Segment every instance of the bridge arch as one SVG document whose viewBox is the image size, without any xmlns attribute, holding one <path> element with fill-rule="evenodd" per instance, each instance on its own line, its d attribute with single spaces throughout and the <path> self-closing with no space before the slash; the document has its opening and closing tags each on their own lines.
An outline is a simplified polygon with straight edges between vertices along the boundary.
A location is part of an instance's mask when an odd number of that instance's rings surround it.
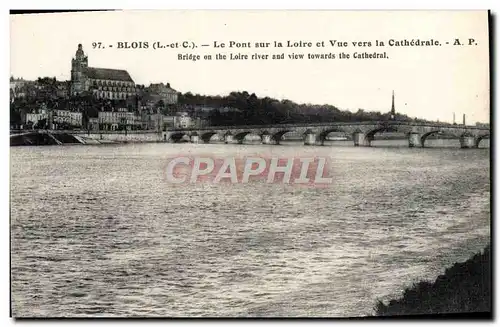
<svg viewBox="0 0 500 327">
<path fill-rule="evenodd" d="M 213 136 L 218 134 L 218 133 L 214 131 L 209 131 L 211 132 L 206 132 L 201 135 L 201 138 L 204 143 L 210 143 L 210 141 Z"/>
<path fill-rule="evenodd" d="M 277 132 L 273 134 L 271 138 L 277 143 L 275 144 L 279 144 L 282 139 L 283 136 L 287 133 L 293 131 L 290 129 L 285 129 L 287 130 L 282 130 Z"/>
<path fill-rule="evenodd" d="M 243 139 L 248 135 L 252 133 L 249 131 L 245 131 L 243 132 L 237 133 L 234 137 L 235 139 L 239 141 L 243 141 Z"/>
<path fill-rule="evenodd" d="M 490 139 L 490 134 L 486 134 L 484 135 L 478 136 L 476 139 L 476 147 L 479 147 L 480 142 L 484 139 Z"/>
<path fill-rule="evenodd" d="M 374 136 L 378 133 L 383 132 L 399 132 L 398 128 L 394 126 L 390 125 L 386 126 L 380 126 L 367 132 L 365 136 L 365 139 L 370 142 L 374 140 Z"/>
<path fill-rule="evenodd" d="M 346 136 L 350 135 L 345 131 L 341 129 L 337 128 L 333 127 L 335 128 L 329 128 L 324 130 L 320 132 L 318 136 L 321 143 L 322 145 L 325 141 L 329 134 L 333 132 L 342 133 Z"/>
<path fill-rule="evenodd" d="M 256 133 L 255 131 L 251 131 L 251 130 L 249 131 L 245 131 L 238 133 L 234 136 L 234 139 L 240 143 L 240 144 L 244 142 L 245 138 L 249 135 L 253 135 L 258 136 L 262 139 L 261 133 Z"/>
<path fill-rule="evenodd" d="M 425 146 L 425 142 L 429 136 L 436 135 L 443 135 L 452 136 L 456 138 L 458 138 L 462 135 L 458 135 L 454 133 L 447 132 L 441 129 L 437 129 L 439 130 L 433 130 L 422 135 L 421 138 L 421 144 L 423 148 Z M 466 134 L 461 134 L 464 135 Z"/>
<path fill-rule="evenodd" d="M 176 132 L 172 134 L 171 134 L 168 140 L 169 141 L 171 141 L 175 143 L 181 142 L 184 137 L 184 136 L 188 135 L 184 132 Z"/>
</svg>

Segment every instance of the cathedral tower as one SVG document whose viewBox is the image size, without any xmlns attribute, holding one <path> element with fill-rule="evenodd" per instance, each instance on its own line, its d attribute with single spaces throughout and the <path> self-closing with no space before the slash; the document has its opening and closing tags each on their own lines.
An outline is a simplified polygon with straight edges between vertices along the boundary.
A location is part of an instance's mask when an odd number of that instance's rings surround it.
<svg viewBox="0 0 500 327">
<path fill-rule="evenodd" d="M 75 95 L 80 93 L 86 90 L 86 78 L 85 71 L 88 66 L 88 57 L 84 53 L 82 46 L 82 44 L 78 44 L 78 48 L 75 55 L 75 58 L 72 59 L 71 80 L 71 95 Z"/>
</svg>

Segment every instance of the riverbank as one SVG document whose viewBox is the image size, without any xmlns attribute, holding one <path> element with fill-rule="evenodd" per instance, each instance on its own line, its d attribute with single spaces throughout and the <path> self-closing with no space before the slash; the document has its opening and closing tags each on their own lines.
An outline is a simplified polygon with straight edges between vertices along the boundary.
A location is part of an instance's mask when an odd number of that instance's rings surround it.
<svg viewBox="0 0 500 327">
<path fill-rule="evenodd" d="M 73 144 L 80 144 L 83 142 L 76 137 L 70 134 L 66 133 L 54 134 L 50 133 L 32 132 L 27 133 L 10 135 L 10 146 L 36 145 L 50 145 Z"/>
<path fill-rule="evenodd" d="M 10 146 L 37 145 L 52 145 L 75 144 L 98 144 L 121 143 L 148 143 L 165 141 L 161 133 L 152 131 L 139 131 L 117 132 L 98 132 L 100 133 L 84 131 L 61 131 L 38 130 L 21 133 L 11 133 L 10 138 Z"/>
<path fill-rule="evenodd" d="M 447 269 L 443 275 L 438 276 L 434 282 L 422 281 L 405 290 L 402 298 L 392 300 L 387 304 L 380 301 L 375 305 L 376 316 L 420 315 L 437 314 L 472 313 L 491 313 L 491 250 L 489 244 L 482 252 L 476 254 L 465 262 L 455 263 L 452 267 Z"/>
</svg>

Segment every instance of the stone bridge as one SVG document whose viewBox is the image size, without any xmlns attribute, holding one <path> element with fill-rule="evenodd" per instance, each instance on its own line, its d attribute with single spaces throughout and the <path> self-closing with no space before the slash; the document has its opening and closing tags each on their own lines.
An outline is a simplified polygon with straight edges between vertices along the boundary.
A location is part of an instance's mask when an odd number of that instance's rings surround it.
<svg viewBox="0 0 500 327">
<path fill-rule="evenodd" d="M 432 123 L 425 124 L 409 122 L 389 121 L 373 121 L 371 122 L 341 122 L 314 124 L 292 124 L 257 126 L 219 126 L 194 129 L 184 129 L 168 130 L 163 132 L 163 141 L 174 142 L 180 141 L 183 137 L 188 136 L 191 142 L 196 143 L 202 142 L 207 143 L 216 135 L 227 144 L 235 142 L 242 143 L 248 134 L 259 135 L 263 144 L 279 144 L 285 134 L 291 132 L 303 134 L 304 145 L 323 145 L 328 135 L 333 132 L 342 133 L 348 138 L 353 140 L 355 146 L 370 146 L 375 134 L 383 132 L 395 132 L 404 133 L 408 140 L 409 147 L 424 147 L 426 139 L 432 135 L 446 135 L 460 139 L 461 148 L 476 148 L 482 139 L 490 137 L 490 129 L 485 127 Z"/>
</svg>

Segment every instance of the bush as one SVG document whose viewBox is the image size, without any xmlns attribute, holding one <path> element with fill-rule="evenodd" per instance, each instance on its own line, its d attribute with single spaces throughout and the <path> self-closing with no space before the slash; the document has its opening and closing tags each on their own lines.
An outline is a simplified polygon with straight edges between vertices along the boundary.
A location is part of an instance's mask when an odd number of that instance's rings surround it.
<svg viewBox="0 0 500 327">
<path fill-rule="evenodd" d="M 490 244 L 480 253 L 476 254 L 465 262 L 455 264 L 450 268 L 446 269 L 444 275 L 440 275 L 433 283 L 426 281 L 422 281 L 405 290 L 401 299 L 393 300 L 386 304 L 379 300 L 375 307 L 376 315 L 381 316 L 408 315 L 429 314 L 458 313 L 485 312 L 491 312 L 491 265 Z"/>
</svg>

